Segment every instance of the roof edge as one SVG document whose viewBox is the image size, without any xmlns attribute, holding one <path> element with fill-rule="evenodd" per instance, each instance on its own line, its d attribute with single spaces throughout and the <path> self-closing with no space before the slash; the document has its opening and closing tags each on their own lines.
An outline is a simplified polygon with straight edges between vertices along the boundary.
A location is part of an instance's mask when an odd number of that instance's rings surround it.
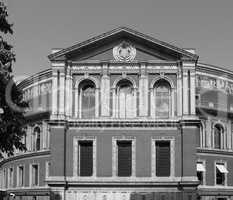
<svg viewBox="0 0 233 200">
<path fill-rule="evenodd" d="M 156 39 L 153 37 L 140 32 L 127 27 L 121 26 L 119 27 L 91 38 L 82 42 L 78 43 L 75 44 L 69 47 L 61 49 L 61 50 L 54 53 L 48 55 L 49 60 L 51 61 L 56 58 L 60 56 L 64 55 L 70 51 L 73 51 L 82 47 L 86 45 L 88 45 L 97 41 L 105 38 L 118 33 L 121 32 L 126 32 L 130 34 L 135 35 L 151 42 L 162 46 L 178 52 L 187 56 L 197 61 L 199 57 L 198 55 L 191 53 L 182 48 L 177 47 L 167 42 L 166 42 Z"/>
</svg>

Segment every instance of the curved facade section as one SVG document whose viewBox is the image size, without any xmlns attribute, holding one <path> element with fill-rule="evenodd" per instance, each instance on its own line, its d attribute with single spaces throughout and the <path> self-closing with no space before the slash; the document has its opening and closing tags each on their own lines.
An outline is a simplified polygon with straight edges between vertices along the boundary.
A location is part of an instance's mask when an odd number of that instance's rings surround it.
<svg viewBox="0 0 233 200">
<path fill-rule="evenodd" d="M 209 65 L 198 63 L 198 57 L 192 49 L 185 50 L 124 27 L 121 27 L 84 42 L 50 54 L 51 69 L 37 74 L 23 81 L 18 86 L 23 89 L 25 100 L 30 100 L 30 108 L 27 114 L 28 122 L 25 126 L 27 134 L 24 140 L 27 147 L 27 152 L 16 152 L 15 156 L 0 161 L 1 179 L 1 188 L 6 194 L 15 193 L 16 199 L 97 200 L 116 200 L 120 199 L 131 200 L 145 199 L 150 200 L 160 199 L 173 200 L 183 199 L 194 200 L 226 200 L 233 199 L 233 131 L 232 127 L 233 97 L 233 72 Z"/>
</svg>

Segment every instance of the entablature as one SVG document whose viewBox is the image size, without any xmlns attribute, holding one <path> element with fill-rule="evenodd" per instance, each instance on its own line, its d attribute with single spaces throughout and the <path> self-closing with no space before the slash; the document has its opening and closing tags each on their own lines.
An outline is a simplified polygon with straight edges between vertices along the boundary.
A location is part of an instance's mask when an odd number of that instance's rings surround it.
<svg viewBox="0 0 233 200">
<path fill-rule="evenodd" d="M 129 74 L 154 73 L 158 73 L 162 71 L 166 73 L 177 73 L 178 69 L 178 65 L 177 62 L 156 62 L 152 61 L 146 62 L 132 62 L 128 63 L 122 62 L 104 62 L 98 61 L 100 62 L 96 62 L 90 61 L 92 62 L 72 62 L 71 64 L 72 74 L 81 73 L 99 73 L 104 74 L 107 70 L 107 73 L 111 74 L 120 73 L 124 72 Z"/>
</svg>

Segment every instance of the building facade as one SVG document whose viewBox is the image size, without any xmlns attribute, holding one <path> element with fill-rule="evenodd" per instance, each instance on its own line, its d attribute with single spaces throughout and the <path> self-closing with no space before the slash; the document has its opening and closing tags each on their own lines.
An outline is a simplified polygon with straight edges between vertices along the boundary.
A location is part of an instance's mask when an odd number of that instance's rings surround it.
<svg viewBox="0 0 233 200">
<path fill-rule="evenodd" d="M 194 49 L 182 49 L 125 27 L 121 27 L 65 49 L 53 49 L 49 57 L 51 68 L 30 77 L 22 81 L 19 86 L 24 91 L 24 99 L 29 102 L 30 107 L 26 114 L 29 123 L 25 127 L 27 133 L 23 141 L 27 147 L 27 152 L 17 152 L 14 156 L 3 159 L 0 163 L 0 184 L 3 191 L 8 194 L 13 193 L 17 200 L 127 200 L 192 200 L 196 199 L 209 200 L 233 200 L 233 72 L 215 66 L 199 63 Z"/>
</svg>

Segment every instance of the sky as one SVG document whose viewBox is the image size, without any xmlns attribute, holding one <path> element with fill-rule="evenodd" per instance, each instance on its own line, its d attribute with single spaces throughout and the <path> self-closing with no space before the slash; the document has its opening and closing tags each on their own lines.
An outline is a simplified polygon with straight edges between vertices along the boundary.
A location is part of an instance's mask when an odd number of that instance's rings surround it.
<svg viewBox="0 0 233 200">
<path fill-rule="evenodd" d="M 66 48 L 76 43 L 84 41 L 92 37 L 113 29 L 120 26 L 127 26 L 138 31 L 149 35 L 157 39 L 168 42 L 181 48 L 195 48 L 198 55 L 200 56 L 199 61 L 233 70 L 233 0 L 129 0 L 4 0 L 8 7 L 9 16 L 9 20 L 14 23 L 14 34 L 7 36 L 8 40 L 14 45 L 14 50 L 16 54 L 16 61 L 13 68 L 15 77 L 19 77 L 28 76 L 51 67 L 47 57 L 50 53 L 52 48 Z"/>
</svg>

